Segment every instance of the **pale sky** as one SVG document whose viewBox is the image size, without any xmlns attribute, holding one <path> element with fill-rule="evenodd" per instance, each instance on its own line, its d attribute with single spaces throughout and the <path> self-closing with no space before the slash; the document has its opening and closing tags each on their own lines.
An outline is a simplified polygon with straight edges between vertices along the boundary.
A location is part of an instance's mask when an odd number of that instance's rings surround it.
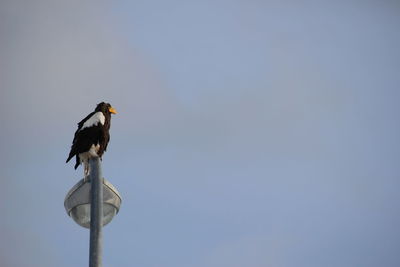
<svg viewBox="0 0 400 267">
<path fill-rule="evenodd" d="M 59 1 L 42 0 L 36 1 L 2 0 L 0 4 L 0 146 L 1 150 L 0 173 L 3 189 L 0 198 L 0 267 L 55 267 L 84 266 L 88 264 L 89 231 L 76 225 L 66 214 L 63 205 L 65 194 L 82 177 L 83 169 L 73 170 L 73 163 L 65 164 L 77 123 L 103 101 L 109 102 L 119 111 L 112 119 L 110 144 L 103 158 L 103 174 L 123 195 L 121 211 L 104 230 L 103 266 L 181 267 L 400 267 L 400 211 L 399 207 L 400 95 L 400 4 L 396 1 Z"/>
</svg>

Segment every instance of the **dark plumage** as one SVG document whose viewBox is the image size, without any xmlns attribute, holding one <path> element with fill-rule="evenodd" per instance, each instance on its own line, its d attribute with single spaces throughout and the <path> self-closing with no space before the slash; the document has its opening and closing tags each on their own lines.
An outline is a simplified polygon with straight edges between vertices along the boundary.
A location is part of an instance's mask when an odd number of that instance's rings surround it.
<svg viewBox="0 0 400 267">
<path fill-rule="evenodd" d="M 78 123 L 78 128 L 75 134 L 69 155 L 66 161 L 67 163 L 72 157 L 76 156 L 76 163 L 74 167 L 75 169 L 83 162 L 85 166 L 85 170 L 84 171 L 86 177 L 89 171 L 88 166 L 88 160 L 92 157 L 97 156 L 101 158 L 104 152 L 106 151 L 110 136 L 109 132 L 111 120 L 111 113 L 116 114 L 115 109 L 108 103 L 101 102 L 97 106 L 95 110 Z"/>
</svg>

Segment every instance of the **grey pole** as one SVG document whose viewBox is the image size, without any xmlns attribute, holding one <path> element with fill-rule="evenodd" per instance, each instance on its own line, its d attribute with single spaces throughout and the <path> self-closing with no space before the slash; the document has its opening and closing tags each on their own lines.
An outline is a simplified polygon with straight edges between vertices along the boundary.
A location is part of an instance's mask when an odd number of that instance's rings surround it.
<svg viewBox="0 0 400 267">
<path fill-rule="evenodd" d="M 89 159 L 90 168 L 90 172 L 91 194 L 90 198 L 91 202 L 90 213 L 90 242 L 89 263 L 89 267 L 102 267 L 102 228 L 103 206 L 103 189 L 102 176 L 101 163 L 99 157 Z"/>
</svg>

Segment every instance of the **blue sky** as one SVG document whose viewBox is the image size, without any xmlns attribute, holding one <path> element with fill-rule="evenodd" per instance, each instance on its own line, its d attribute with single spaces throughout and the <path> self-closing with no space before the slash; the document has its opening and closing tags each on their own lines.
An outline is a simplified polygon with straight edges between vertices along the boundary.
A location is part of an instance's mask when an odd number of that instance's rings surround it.
<svg viewBox="0 0 400 267">
<path fill-rule="evenodd" d="M 0 83 L 1 151 L 0 176 L 4 185 L 0 199 L 2 215 L 0 222 L 0 265 L 17 267 L 84 266 L 88 261 L 89 232 L 73 223 L 64 211 L 63 202 L 65 194 L 82 176 L 82 171 L 65 162 L 77 123 L 101 101 L 109 102 L 120 112 L 112 118 L 111 141 L 103 160 L 103 175 L 121 191 L 123 200 L 120 212 L 104 230 L 104 266 L 221 267 L 307 267 L 400 266 L 399 199 L 399 100 L 400 66 L 399 4 L 395 1 L 51 1 L 0 1 Z"/>
</svg>

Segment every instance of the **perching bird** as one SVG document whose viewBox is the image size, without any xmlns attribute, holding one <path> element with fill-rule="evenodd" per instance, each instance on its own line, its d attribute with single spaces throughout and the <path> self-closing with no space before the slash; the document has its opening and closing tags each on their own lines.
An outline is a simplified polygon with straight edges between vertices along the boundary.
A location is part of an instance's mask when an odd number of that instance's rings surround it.
<svg viewBox="0 0 400 267">
<path fill-rule="evenodd" d="M 104 151 L 106 151 L 110 136 L 109 132 L 111 120 L 111 114 L 116 114 L 116 110 L 108 103 L 101 102 L 96 106 L 95 110 L 78 123 L 78 128 L 75 134 L 69 155 L 66 161 L 67 163 L 72 157 L 76 156 L 76 163 L 74 167 L 76 169 L 82 163 L 84 163 L 84 174 L 85 180 L 89 173 L 89 159 L 92 157 L 102 157 Z"/>
</svg>

